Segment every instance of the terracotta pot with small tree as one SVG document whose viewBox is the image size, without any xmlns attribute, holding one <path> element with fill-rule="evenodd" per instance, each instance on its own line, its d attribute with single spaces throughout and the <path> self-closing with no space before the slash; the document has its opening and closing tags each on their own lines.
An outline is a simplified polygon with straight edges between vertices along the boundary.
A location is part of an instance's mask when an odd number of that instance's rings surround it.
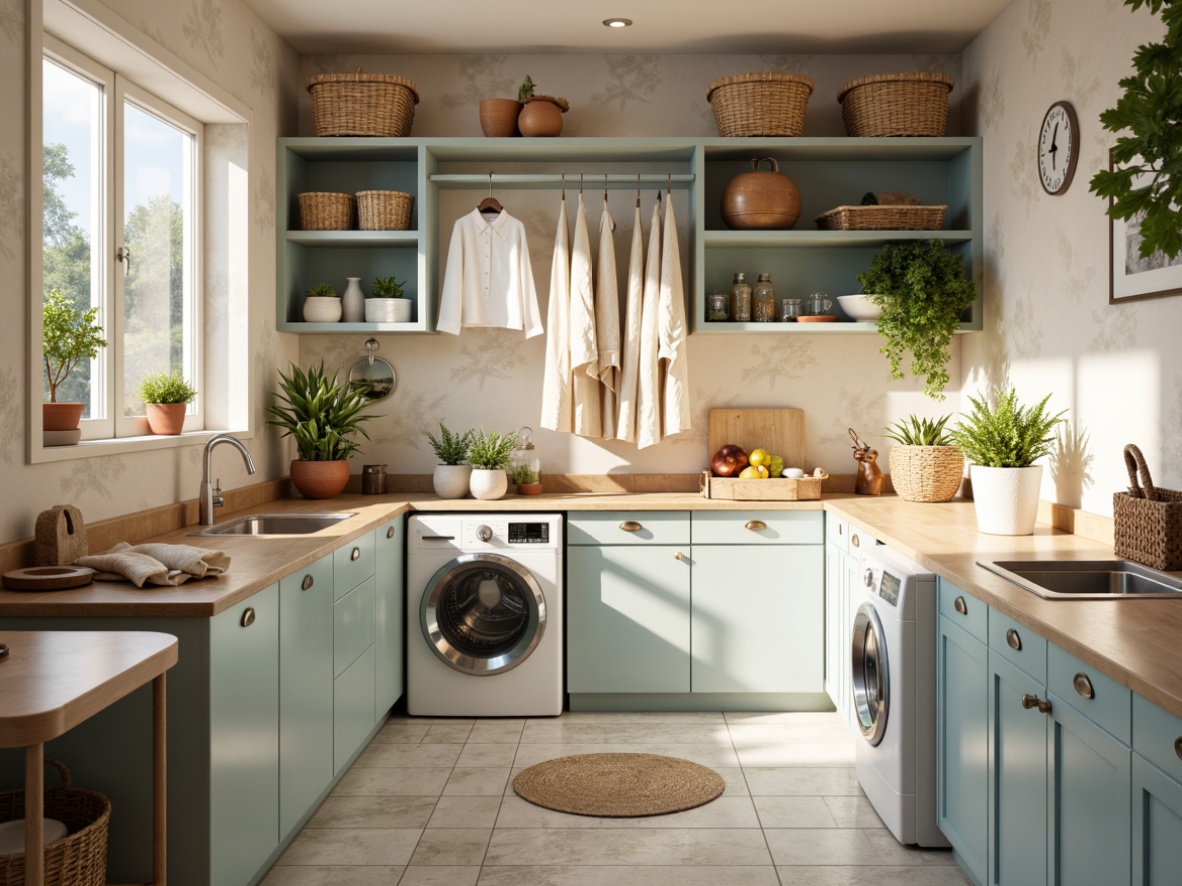
<svg viewBox="0 0 1182 886">
<path fill-rule="evenodd" d="M 79 402 L 58 402 L 57 391 L 82 362 L 97 357 L 99 348 L 107 346 L 102 326 L 97 323 L 98 307 L 80 310 L 70 298 L 56 288 L 45 295 L 43 306 L 43 356 L 45 371 L 45 381 L 49 394 L 49 401 L 43 404 L 43 431 L 77 431 L 86 404 Z"/>
<path fill-rule="evenodd" d="M 190 385 L 180 372 L 151 372 L 136 385 L 135 394 L 143 400 L 150 431 L 156 435 L 178 435 L 182 433 L 188 404 L 197 396 L 197 390 Z"/>
<path fill-rule="evenodd" d="M 560 135 L 563 127 L 562 115 L 569 110 L 569 104 L 566 99 L 545 95 L 534 95 L 535 85 L 528 74 L 519 91 L 519 99 L 523 105 L 517 123 L 521 135 L 528 137 L 556 137 Z"/>
</svg>

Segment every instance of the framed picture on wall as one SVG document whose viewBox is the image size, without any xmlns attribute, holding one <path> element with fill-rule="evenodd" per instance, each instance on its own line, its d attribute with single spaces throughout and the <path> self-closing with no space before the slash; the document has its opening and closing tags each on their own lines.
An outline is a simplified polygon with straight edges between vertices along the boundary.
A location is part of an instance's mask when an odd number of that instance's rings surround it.
<svg viewBox="0 0 1182 886">
<path fill-rule="evenodd" d="M 1140 256 L 1140 219 L 1119 220 L 1110 218 L 1110 304 L 1128 301 L 1182 294 L 1182 252 L 1174 260 L 1158 250 L 1147 257 Z"/>
</svg>

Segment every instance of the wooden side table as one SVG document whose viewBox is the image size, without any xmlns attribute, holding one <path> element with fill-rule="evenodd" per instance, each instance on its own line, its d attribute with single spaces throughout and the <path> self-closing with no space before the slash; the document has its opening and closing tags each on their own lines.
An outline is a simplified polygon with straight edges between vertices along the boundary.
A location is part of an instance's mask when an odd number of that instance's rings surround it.
<svg viewBox="0 0 1182 886">
<path fill-rule="evenodd" d="M 26 885 L 44 886 L 44 853 L 29 848 L 43 846 L 44 743 L 57 737 L 148 682 L 153 683 L 153 884 L 166 885 L 165 671 L 178 661 L 178 642 L 169 634 L 150 632 L 0 631 L 0 664 L 0 748 L 25 747 Z"/>
</svg>

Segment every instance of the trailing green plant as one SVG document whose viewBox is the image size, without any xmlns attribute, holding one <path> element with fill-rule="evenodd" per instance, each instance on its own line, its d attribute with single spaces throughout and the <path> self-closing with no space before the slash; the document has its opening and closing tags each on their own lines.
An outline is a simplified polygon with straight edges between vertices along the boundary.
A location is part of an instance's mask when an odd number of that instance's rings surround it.
<svg viewBox="0 0 1182 886">
<path fill-rule="evenodd" d="M 354 439 L 357 434 L 369 438 L 362 424 L 374 417 L 364 412 L 369 402 L 362 387 L 345 382 L 338 382 L 338 374 L 327 377 L 322 363 L 305 372 L 292 363 L 289 376 L 279 372 L 281 392 L 276 395 L 277 403 L 267 407 L 267 413 L 274 417 L 267 423 L 284 429 L 284 436 L 293 436 L 301 459 L 315 461 L 347 460 L 361 445 Z"/>
<path fill-rule="evenodd" d="M 529 465 L 524 464 L 520 464 L 513 467 L 512 472 L 512 478 L 514 483 L 518 485 L 526 485 L 539 483 L 541 479 L 540 472 Z"/>
<path fill-rule="evenodd" d="M 943 446 L 954 445 L 950 432 L 945 427 L 952 415 L 945 415 L 937 419 L 920 418 L 913 414 L 905 419 L 888 426 L 884 429 L 884 436 L 902 445 L 913 446 Z"/>
<path fill-rule="evenodd" d="M 1118 82 L 1125 91 L 1114 107 L 1100 113 L 1102 128 L 1119 135 L 1111 152 L 1112 169 L 1096 172 L 1088 187 L 1099 196 L 1112 201 L 1106 212 L 1114 219 L 1140 219 L 1140 256 L 1148 257 L 1158 250 L 1173 259 L 1182 251 L 1182 61 L 1182 0 L 1123 0 L 1135 12 L 1145 5 L 1153 15 L 1160 13 L 1167 30 L 1162 42 L 1139 45 L 1132 58 L 1133 73 Z"/>
<path fill-rule="evenodd" d="M 1017 400 L 1016 389 L 1012 388 L 998 397 L 996 409 L 991 409 L 984 397 L 969 397 L 973 408 L 950 434 L 968 460 L 980 466 L 1016 468 L 1030 466 L 1038 459 L 1049 454 L 1055 439 L 1053 433 L 1054 427 L 1063 421 L 1064 410 L 1052 416 L 1047 414 L 1046 407 L 1051 395 L 1046 395 L 1036 406 L 1024 407 Z"/>
<path fill-rule="evenodd" d="M 440 434 L 438 438 L 428 430 L 426 435 L 440 463 L 444 465 L 461 465 L 468 456 L 469 447 L 472 434 L 471 430 L 467 431 L 462 434 L 457 434 L 449 430 L 443 422 L 439 422 Z"/>
<path fill-rule="evenodd" d="M 307 293 L 307 297 L 325 297 L 332 298 L 339 297 L 337 292 L 334 287 L 327 283 L 320 282 L 310 287 Z"/>
<path fill-rule="evenodd" d="M 949 380 L 947 365 L 950 359 L 949 347 L 962 315 L 976 300 L 976 288 L 967 277 L 960 257 L 948 252 L 940 240 L 888 243 L 873 260 L 869 270 L 855 274 L 869 300 L 882 309 L 877 331 L 886 341 L 880 352 L 888 358 L 892 378 L 904 378 L 902 366 L 906 352 L 911 354 L 910 373 L 924 379 L 924 394 L 938 400 L 945 400 L 943 390 Z"/>
<path fill-rule="evenodd" d="M 134 393 L 146 403 L 159 404 L 187 404 L 199 393 L 190 385 L 180 372 L 174 371 L 169 373 L 159 372 L 151 372 L 137 383 Z"/>
<path fill-rule="evenodd" d="M 518 96 L 518 102 L 524 102 L 529 98 L 533 96 L 536 87 L 529 74 L 527 74 L 519 89 Z"/>
<path fill-rule="evenodd" d="M 509 466 L 512 452 L 518 438 L 514 431 L 502 436 L 494 430 L 486 432 L 481 425 L 478 429 L 472 431 L 467 459 L 475 469 L 491 470 L 504 469 Z"/>
<path fill-rule="evenodd" d="M 400 298 L 404 297 L 404 283 L 399 283 L 393 275 L 386 277 L 375 277 L 372 284 L 372 297 L 377 298 Z"/>
<path fill-rule="evenodd" d="M 103 327 L 96 322 L 99 307 L 92 307 L 84 311 L 78 309 L 70 299 L 56 288 L 46 294 L 43 304 L 43 354 L 46 382 L 49 388 L 49 402 L 56 402 L 57 388 L 65 381 L 80 362 L 98 357 L 98 349 L 107 345 L 103 332 Z"/>
</svg>

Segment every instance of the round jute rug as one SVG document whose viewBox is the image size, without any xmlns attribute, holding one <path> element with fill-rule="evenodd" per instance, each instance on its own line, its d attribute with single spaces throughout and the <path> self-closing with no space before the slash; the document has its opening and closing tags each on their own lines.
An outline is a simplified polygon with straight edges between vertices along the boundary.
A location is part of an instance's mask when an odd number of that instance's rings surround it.
<svg viewBox="0 0 1182 886">
<path fill-rule="evenodd" d="M 637 753 L 602 753 L 567 756 L 537 764 L 522 771 L 513 781 L 514 791 L 525 800 L 545 808 L 581 815 L 607 817 L 641 817 L 677 812 L 705 804 L 723 793 L 724 781 L 720 775 L 707 767 L 682 759 L 660 755 Z"/>
</svg>

